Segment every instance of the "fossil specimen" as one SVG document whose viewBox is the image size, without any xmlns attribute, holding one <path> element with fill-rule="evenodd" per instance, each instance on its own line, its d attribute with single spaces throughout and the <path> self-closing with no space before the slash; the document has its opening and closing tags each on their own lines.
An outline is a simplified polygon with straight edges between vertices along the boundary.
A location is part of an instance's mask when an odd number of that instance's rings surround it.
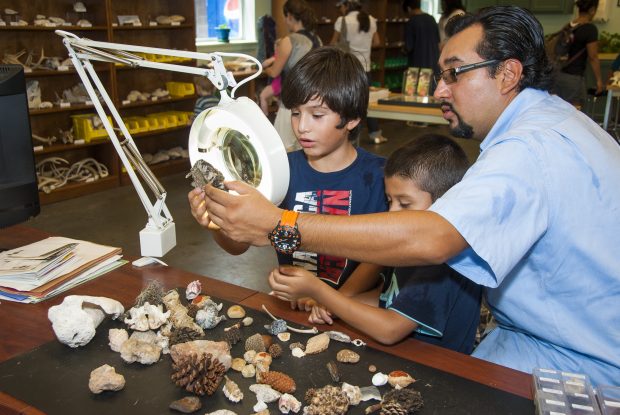
<svg viewBox="0 0 620 415">
<path fill-rule="evenodd" d="M 109 345 L 112 350 L 116 352 L 120 352 L 122 344 L 127 341 L 129 337 L 128 332 L 124 329 L 110 329 L 108 335 L 109 341 Z"/>
<path fill-rule="evenodd" d="M 279 398 L 278 404 L 278 408 L 281 413 L 287 414 L 290 412 L 298 413 L 301 408 L 301 402 L 296 399 L 293 395 L 286 393 Z"/>
<path fill-rule="evenodd" d="M 238 328 L 234 328 L 232 329 L 224 332 L 224 339 L 229 345 L 231 347 L 240 341 L 241 341 L 242 337 L 240 330 Z"/>
<path fill-rule="evenodd" d="M 254 384 L 249 387 L 250 391 L 255 393 L 258 401 L 263 401 L 261 402 L 268 403 L 273 402 L 279 399 L 282 394 L 274 389 L 270 385 L 264 384 Z"/>
<path fill-rule="evenodd" d="M 199 159 L 192 167 L 186 177 L 187 178 L 192 178 L 192 186 L 195 188 L 202 188 L 208 184 L 211 184 L 212 186 L 222 190 L 226 190 L 223 183 L 225 179 L 224 175 L 218 170 L 205 160 Z"/>
<path fill-rule="evenodd" d="M 340 374 L 337 365 L 334 361 L 329 361 L 326 365 L 327 368 L 331 377 L 334 382 L 339 382 L 340 378 Z"/>
<path fill-rule="evenodd" d="M 171 334 L 169 338 L 169 342 L 170 346 L 172 346 L 181 343 L 192 341 L 197 339 L 200 337 L 200 333 L 197 332 L 190 328 L 186 327 L 181 327 L 176 329 L 173 329 Z"/>
<path fill-rule="evenodd" d="M 321 352 L 327 349 L 329 345 L 330 339 L 326 333 L 324 333 L 311 337 L 307 342 L 305 350 L 305 354 L 316 354 Z"/>
<path fill-rule="evenodd" d="M 336 357 L 339 362 L 346 363 L 355 363 L 359 362 L 361 356 L 357 353 L 348 349 L 343 349 L 338 352 Z"/>
<path fill-rule="evenodd" d="M 226 368 L 216 359 L 210 354 L 206 354 L 198 356 L 194 354 L 178 360 L 172 366 L 173 372 L 170 379 L 178 386 L 182 387 L 189 392 L 202 396 L 205 395 L 212 395 L 217 389 L 224 375 Z"/>
</svg>

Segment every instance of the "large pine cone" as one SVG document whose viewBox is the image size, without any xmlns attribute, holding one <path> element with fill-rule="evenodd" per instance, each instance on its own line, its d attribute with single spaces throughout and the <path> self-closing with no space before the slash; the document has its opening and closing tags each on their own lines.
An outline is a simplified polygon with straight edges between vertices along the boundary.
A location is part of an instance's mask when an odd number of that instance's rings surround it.
<svg viewBox="0 0 620 415">
<path fill-rule="evenodd" d="M 388 392 L 384 395 L 383 400 L 381 415 L 410 415 L 419 411 L 423 406 L 423 400 L 420 392 L 410 389 L 403 388 L 405 389 L 395 389 Z"/>
<path fill-rule="evenodd" d="M 380 415 L 406 415 L 408 414 L 407 409 L 403 407 L 400 403 L 394 402 L 389 402 L 387 403 L 382 405 Z"/>
<path fill-rule="evenodd" d="M 274 371 L 269 371 L 261 374 L 259 380 L 258 378 L 259 383 L 271 385 L 270 386 L 274 389 L 282 393 L 287 393 L 292 394 L 296 391 L 296 386 L 295 382 L 292 378 L 285 374 L 280 372 Z"/>
<path fill-rule="evenodd" d="M 178 360 L 172 367 L 173 371 L 171 379 L 177 386 L 182 387 L 189 392 L 202 396 L 206 394 L 211 395 L 216 391 L 224 375 L 226 369 L 218 360 L 213 358 L 211 354 L 206 354 L 198 356 L 194 354 L 186 358 Z"/>
</svg>

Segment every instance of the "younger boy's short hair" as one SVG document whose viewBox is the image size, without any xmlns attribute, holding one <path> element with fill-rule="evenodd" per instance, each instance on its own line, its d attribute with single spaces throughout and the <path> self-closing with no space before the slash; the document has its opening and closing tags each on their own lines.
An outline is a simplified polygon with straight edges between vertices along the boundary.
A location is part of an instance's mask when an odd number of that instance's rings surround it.
<svg viewBox="0 0 620 415">
<path fill-rule="evenodd" d="M 358 58 L 351 54 L 334 47 L 326 46 L 309 51 L 285 76 L 282 86 L 281 99 L 287 109 L 298 107 L 317 97 L 332 110 L 340 115 L 341 121 L 336 128 L 343 128 L 350 120 L 362 119 L 366 116 L 369 96 L 367 76 Z M 357 137 L 361 127 L 361 123 L 349 132 L 349 139 L 354 141 Z"/>
<path fill-rule="evenodd" d="M 415 139 L 392 153 L 385 163 L 385 178 L 399 176 L 414 181 L 422 191 L 430 193 L 433 202 L 443 195 L 449 189 L 460 181 L 469 167 L 469 162 L 463 149 L 453 140 L 445 135 L 437 134 L 425 134 Z"/>
</svg>

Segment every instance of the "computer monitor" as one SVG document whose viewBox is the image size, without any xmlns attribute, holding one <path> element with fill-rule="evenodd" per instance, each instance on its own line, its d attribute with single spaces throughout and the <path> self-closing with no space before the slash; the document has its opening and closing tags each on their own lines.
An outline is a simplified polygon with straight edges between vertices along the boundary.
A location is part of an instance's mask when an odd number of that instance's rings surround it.
<svg viewBox="0 0 620 415">
<path fill-rule="evenodd" d="M 0 228 L 20 223 L 39 214 L 40 208 L 33 148 L 26 90 L 25 78 L 22 66 L 18 65 L 0 65 Z"/>
</svg>

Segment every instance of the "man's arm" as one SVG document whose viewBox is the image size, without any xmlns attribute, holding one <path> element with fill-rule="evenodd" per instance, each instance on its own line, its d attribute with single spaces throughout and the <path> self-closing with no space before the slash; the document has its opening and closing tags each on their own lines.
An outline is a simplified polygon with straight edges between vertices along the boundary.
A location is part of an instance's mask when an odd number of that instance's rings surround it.
<svg viewBox="0 0 620 415">
<path fill-rule="evenodd" d="M 361 215 L 346 216 L 330 215 L 300 214 L 298 220 L 302 246 L 304 250 L 348 258 L 360 261 L 392 266 L 425 265 L 443 263 L 468 247 L 467 243 L 457 230 L 446 220 L 438 214 L 428 211 L 400 211 Z M 226 186 L 239 194 L 234 195 L 209 186 L 205 186 L 205 206 L 209 214 L 209 218 L 229 237 L 234 240 L 260 246 L 269 244 L 267 236 L 280 220 L 282 211 L 262 196 L 257 190 L 242 182 L 226 182 Z"/>
</svg>

